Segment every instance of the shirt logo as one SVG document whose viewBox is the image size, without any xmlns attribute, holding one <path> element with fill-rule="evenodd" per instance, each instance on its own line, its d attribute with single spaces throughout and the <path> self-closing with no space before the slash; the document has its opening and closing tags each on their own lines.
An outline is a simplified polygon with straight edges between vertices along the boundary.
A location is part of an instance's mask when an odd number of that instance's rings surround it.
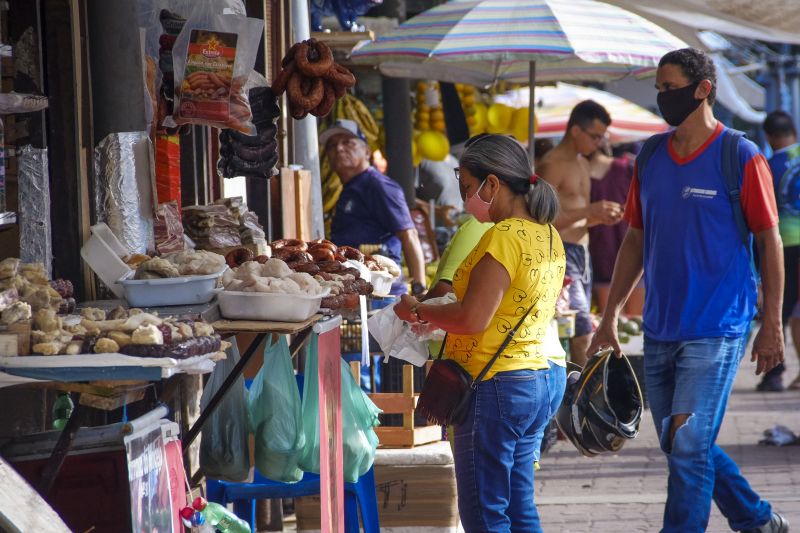
<svg viewBox="0 0 800 533">
<path fill-rule="evenodd" d="M 719 192 L 716 190 L 695 188 L 686 186 L 682 190 L 681 194 L 683 199 L 695 198 L 708 199 L 714 199 Z"/>
<path fill-rule="evenodd" d="M 342 208 L 343 213 L 349 213 L 353 211 L 354 204 L 353 200 L 348 200 Z"/>
</svg>

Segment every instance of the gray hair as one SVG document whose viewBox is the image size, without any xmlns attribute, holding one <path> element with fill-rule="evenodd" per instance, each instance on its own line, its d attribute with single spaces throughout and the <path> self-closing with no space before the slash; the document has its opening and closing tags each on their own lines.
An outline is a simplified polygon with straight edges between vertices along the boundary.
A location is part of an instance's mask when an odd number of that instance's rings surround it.
<svg viewBox="0 0 800 533">
<path fill-rule="evenodd" d="M 554 221 L 560 208 L 557 194 L 551 185 L 542 179 L 538 179 L 531 184 L 532 166 L 526 150 L 521 144 L 509 136 L 484 134 L 472 138 L 465 143 L 465 149 L 459 161 L 460 166 L 468 169 L 470 173 L 482 182 L 492 173 L 502 181 L 516 194 L 525 196 L 530 216 L 540 224 L 549 224 Z"/>
</svg>

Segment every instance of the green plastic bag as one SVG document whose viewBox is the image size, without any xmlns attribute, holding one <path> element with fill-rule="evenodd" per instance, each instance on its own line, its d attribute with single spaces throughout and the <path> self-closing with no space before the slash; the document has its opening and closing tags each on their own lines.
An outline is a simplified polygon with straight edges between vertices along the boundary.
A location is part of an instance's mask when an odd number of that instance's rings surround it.
<svg viewBox="0 0 800 533">
<path fill-rule="evenodd" d="M 208 478 L 235 482 L 246 481 L 250 474 L 248 439 L 249 435 L 245 401 L 245 385 L 241 375 L 233 384 L 215 410 L 203 426 L 199 457 L 201 469 Z M 240 359 L 237 345 L 234 338 L 231 347 L 227 351 L 227 357 L 216 364 L 210 378 L 203 391 L 201 398 L 201 409 L 205 409 L 213 396 L 220 387 Z"/>
<path fill-rule="evenodd" d="M 262 366 L 251 385 L 248 398 L 248 412 L 251 429 L 255 437 L 255 464 L 260 473 L 269 479 L 284 482 L 296 482 L 302 479 L 303 473 L 297 466 L 305 444 L 301 413 L 301 402 L 288 345 L 285 336 L 280 336 L 277 342 L 266 347 Z"/>
<path fill-rule="evenodd" d="M 320 474 L 319 395 L 318 370 L 318 337 L 317 333 L 312 333 L 308 348 L 305 366 L 302 406 L 302 427 L 306 439 L 305 446 L 300 457 L 299 465 L 302 471 Z"/>
<path fill-rule="evenodd" d="M 382 412 L 371 400 L 358 385 L 350 372 L 348 364 L 342 359 L 341 366 L 342 410 L 343 430 L 343 469 L 345 482 L 354 483 L 369 470 L 374 461 L 376 450 L 379 440 L 373 428 L 380 424 L 378 415 Z"/>
<path fill-rule="evenodd" d="M 379 424 L 378 415 L 382 412 L 360 388 L 351 375 L 348 364 L 342 359 L 340 368 L 341 374 L 341 395 L 344 481 L 354 483 L 369 470 L 373 463 L 378 442 L 374 427 Z M 305 368 L 305 379 L 302 406 L 303 426 L 306 439 L 306 444 L 300 460 L 300 468 L 307 472 L 320 473 L 319 393 L 318 374 L 318 341 L 316 333 L 311 339 Z"/>
</svg>

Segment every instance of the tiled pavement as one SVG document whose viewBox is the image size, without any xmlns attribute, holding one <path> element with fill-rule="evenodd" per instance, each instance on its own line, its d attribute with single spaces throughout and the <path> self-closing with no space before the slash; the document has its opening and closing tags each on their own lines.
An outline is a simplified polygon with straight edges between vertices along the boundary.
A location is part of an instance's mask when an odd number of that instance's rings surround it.
<svg viewBox="0 0 800 533">
<path fill-rule="evenodd" d="M 558 442 L 550 452 L 542 457 L 542 468 L 536 476 L 536 499 L 544 531 L 570 533 L 658 532 L 660 528 L 666 491 L 666 462 L 659 449 L 651 414 L 646 411 L 638 438 L 627 444 L 620 454 L 585 459 L 566 441 Z M 778 424 L 786 425 L 795 432 L 800 432 L 800 392 L 766 393 L 754 392 L 758 380 L 748 354 L 742 363 L 719 437 L 718 442 L 737 462 L 751 485 L 791 522 L 793 530 L 800 531 L 800 446 L 770 447 L 757 445 L 764 430 Z M 714 507 L 707 531 L 717 533 L 731 531 L 722 515 Z M 785 382 L 791 381 L 798 372 L 798 360 L 794 348 L 789 346 Z"/>
</svg>

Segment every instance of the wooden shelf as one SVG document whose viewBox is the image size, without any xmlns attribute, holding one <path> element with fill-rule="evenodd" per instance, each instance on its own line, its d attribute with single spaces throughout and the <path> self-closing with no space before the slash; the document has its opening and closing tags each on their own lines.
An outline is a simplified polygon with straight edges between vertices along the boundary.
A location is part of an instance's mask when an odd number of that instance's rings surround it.
<svg viewBox="0 0 800 533">
<path fill-rule="evenodd" d="M 370 31 L 360 32 L 350 32 L 338 31 L 336 32 L 312 32 L 311 37 L 323 42 L 332 48 L 345 48 L 350 50 L 360 42 L 366 40 L 374 41 L 375 37 L 374 32 Z"/>
</svg>

